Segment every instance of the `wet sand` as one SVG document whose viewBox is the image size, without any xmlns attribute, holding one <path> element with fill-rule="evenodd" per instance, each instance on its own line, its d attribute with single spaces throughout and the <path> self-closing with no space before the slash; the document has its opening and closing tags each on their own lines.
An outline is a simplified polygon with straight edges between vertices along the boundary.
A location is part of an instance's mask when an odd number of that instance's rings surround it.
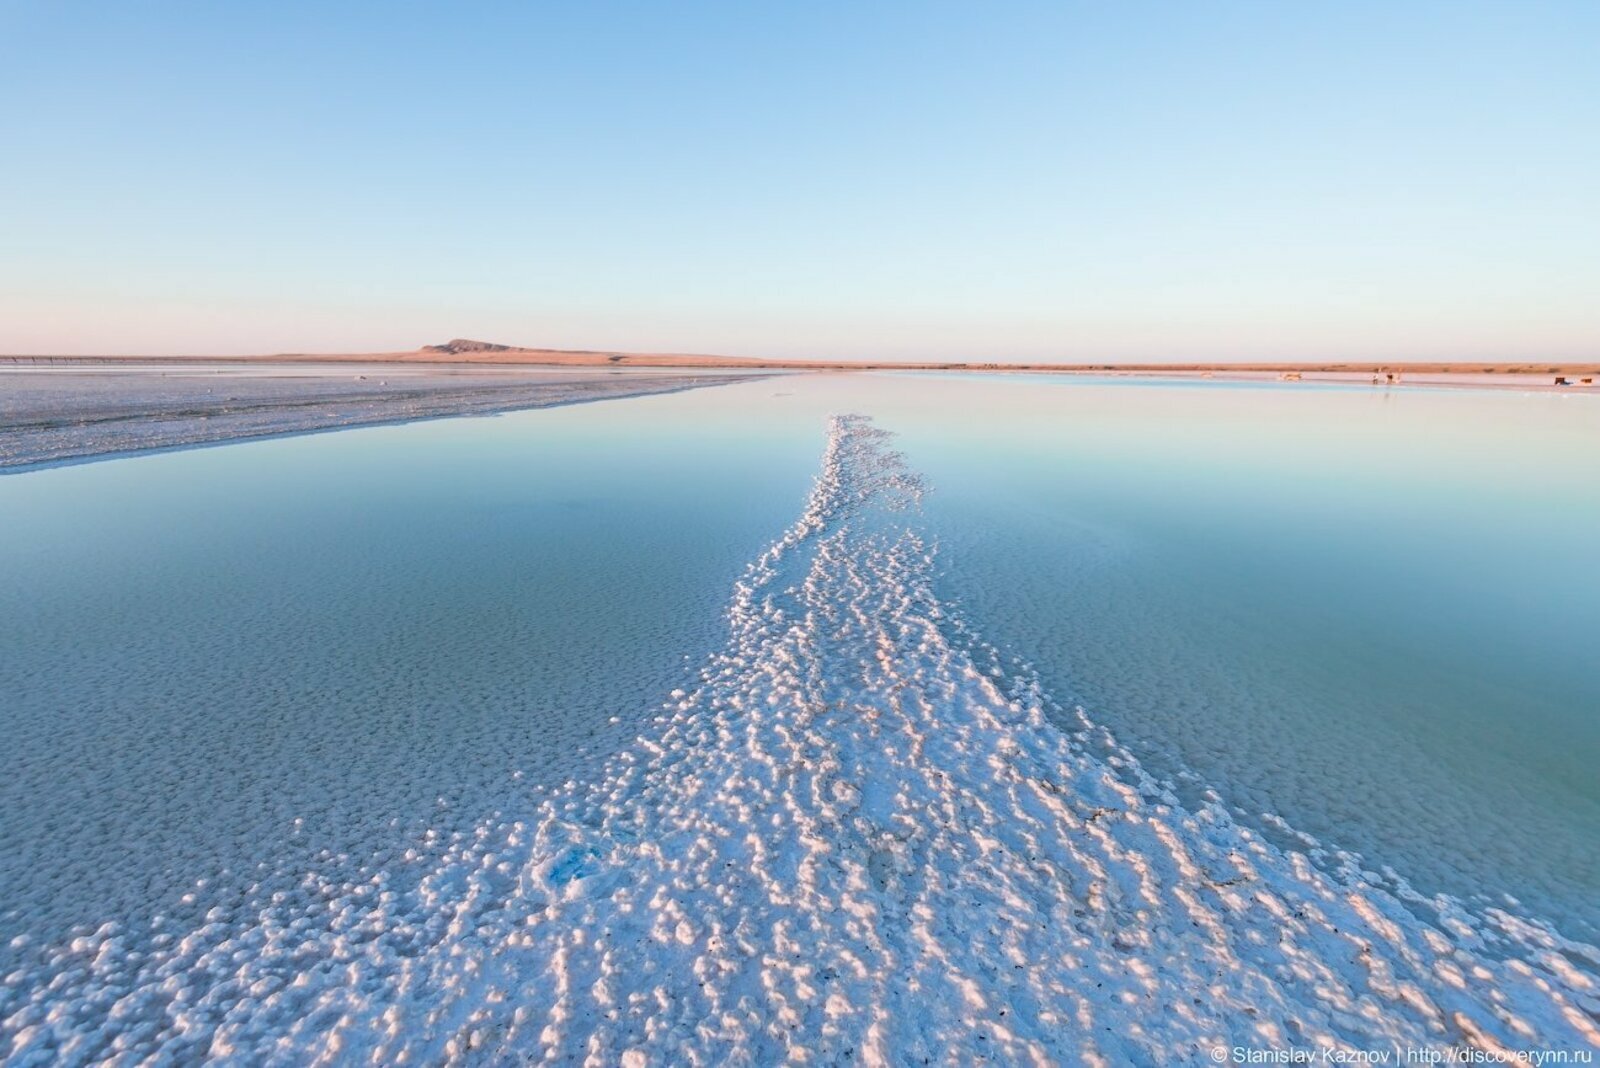
<svg viewBox="0 0 1600 1068">
<path fill-rule="evenodd" d="M 483 414 L 690 389 L 752 377 L 730 373 L 599 369 L 505 368 L 267 363 L 216 365 L 191 362 L 0 368 L 0 470 L 86 460 L 114 454 L 468 414 Z"/>
</svg>

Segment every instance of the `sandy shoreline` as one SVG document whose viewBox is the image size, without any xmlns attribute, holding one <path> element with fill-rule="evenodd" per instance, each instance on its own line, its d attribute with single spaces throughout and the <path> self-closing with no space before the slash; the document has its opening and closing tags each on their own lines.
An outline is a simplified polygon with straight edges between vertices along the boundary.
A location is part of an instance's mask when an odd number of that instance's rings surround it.
<svg viewBox="0 0 1600 1068">
<path fill-rule="evenodd" d="M 128 453 L 469 414 L 485 414 L 683 390 L 748 378 L 740 374 L 600 369 L 464 368 L 364 364 L 360 366 L 268 364 L 213 366 L 146 361 L 140 364 L 0 368 L 0 471 L 89 460 Z"/>
<path fill-rule="evenodd" d="M 1571 372 L 1562 375 L 1516 371 L 1425 371 L 1408 370 L 1392 374 L 1366 371 L 1216 369 L 1203 371 L 1178 369 L 1170 370 L 1135 369 L 1092 372 L 1067 372 L 1095 377 L 1134 378 L 1150 381 L 1167 380 L 1177 382 L 1203 381 L 1362 386 L 1381 389 L 1423 387 L 1551 392 L 1600 395 L 1600 376 Z"/>
<path fill-rule="evenodd" d="M 1600 394 L 1600 363 L 1567 361 L 1268 361 L 1140 363 L 1076 363 L 769 359 L 700 354 L 532 348 L 461 340 L 405 352 L 337 353 L 290 353 L 262 356 L 0 355 L 0 372 L 15 369 L 120 368 L 151 362 L 181 366 L 207 365 L 222 368 L 247 368 L 291 363 L 309 368 L 340 365 L 357 371 L 379 365 L 460 373 L 468 371 L 613 371 L 621 369 L 669 373 L 720 372 L 770 373 L 775 372 L 902 372 L 984 374 L 1037 374 L 1071 377 L 1123 377 L 1143 379 L 1308 382 L 1397 387 L 1420 385 Z"/>
</svg>

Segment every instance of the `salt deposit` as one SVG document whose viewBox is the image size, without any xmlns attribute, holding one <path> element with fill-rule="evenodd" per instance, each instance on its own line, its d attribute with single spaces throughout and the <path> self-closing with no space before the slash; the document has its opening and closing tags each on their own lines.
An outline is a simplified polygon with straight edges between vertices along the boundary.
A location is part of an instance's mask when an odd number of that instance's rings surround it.
<svg viewBox="0 0 1600 1068">
<path fill-rule="evenodd" d="M 1221 1046 L 1584 1048 L 1600 1045 L 1600 949 L 1567 940 L 1537 918 L 1411 892 L 1402 878 L 1372 874 L 1361 859 L 1278 829 L 1289 850 L 1234 822 L 1216 794 L 1185 802 L 1081 711 L 1057 709 L 1027 667 L 988 645 L 934 591 L 937 552 L 918 524 L 921 483 L 865 418 L 834 419 L 821 473 L 801 518 L 752 564 L 730 600 L 727 644 L 594 781 L 550 793 L 527 819 L 494 819 L 334 878 L 310 871 L 291 889 L 249 894 L 196 916 L 179 902 L 144 930 L 105 925 L 55 945 L 13 938 L 19 964 L 0 992 L 1 1047 L 16 1064 L 210 1057 L 226 1062 L 711 1064 L 1188 1063 Z"/>
</svg>

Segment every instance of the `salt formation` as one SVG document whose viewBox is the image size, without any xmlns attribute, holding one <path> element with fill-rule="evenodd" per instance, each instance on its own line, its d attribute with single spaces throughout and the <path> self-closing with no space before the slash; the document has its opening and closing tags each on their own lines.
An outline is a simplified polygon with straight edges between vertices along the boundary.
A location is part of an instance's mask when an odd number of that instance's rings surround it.
<svg viewBox="0 0 1600 1068">
<path fill-rule="evenodd" d="M 751 566 L 732 596 L 727 645 L 598 779 L 541 801 L 536 818 L 489 820 L 411 873 L 376 865 L 362 882 L 305 877 L 297 892 L 248 903 L 185 928 L 132 932 L 108 927 L 66 944 L 31 948 L 0 1000 L 8 1057 L 17 1064 L 192 1058 L 281 1063 L 901 1064 L 1191 1063 L 1220 1046 L 1579 1048 L 1600 1045 L 1600 953 L 1527 918 L 1420 895 L 1365 873 L 1359 857 L 1312 848 L 1286 852 L 1233 820 L 1215 797 L 1186 804 L 1083 715 L 1054 708 L 1024 665 L 1007 664 L 935 596 L 935 551 L 915 527 L 922 486 L 866 418 L 834 419 L 820 476 L 800 520 Z"/>
</svg>

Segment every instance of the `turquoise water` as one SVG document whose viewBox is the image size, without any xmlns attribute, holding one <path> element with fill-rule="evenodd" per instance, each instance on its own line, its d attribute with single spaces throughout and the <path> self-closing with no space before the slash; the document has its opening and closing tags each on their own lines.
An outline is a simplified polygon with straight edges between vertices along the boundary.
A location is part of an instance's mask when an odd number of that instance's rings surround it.
<svg viewBox="0 0 1600 1068">
<path fill-rule="evenodd" d="M 931 420 L 908 415 L 903 445 L 937 488 L 928 509 L 945 542 L 947 587 L 994 642 L 1032 661 L 1055 694 L 1081 702 L 1152 768 L 1192 774 L 1250 817 L 1273 814 L 1321 840 L 1358 850 L 1432 892 L 1508 894 L 1592 941 L 1600 876 L 1600 519 L 1600 406 L 1591 398 L 1453 391 L 1084 385 L 1048 381 L 989 384 L 992 408 Z"/>
<path fill-rule="evenodd" d="M 500 808 L 513 809 L 533 785 L 560 782 L 634 732 L 717 639 L 730 583 L 756 545 L 787 523 L 814 467 L 813 442 L 783 454 L 746 440 L 738 416 L 704 429 L 646 397 L 643 405 L 578 407 L 252 442 L 28 472 L 0 478 L 0 733 L 0 953 L 14 931 L 47 941 L 73 928 L 166 913 L 201 878 L 218 898 L 267 874 L 290 885 L 298 872 L 391 854 L 427 827 L 445 838 Z"/>
<path fill-rule="evenodd" d="M 35 940 L 225 901 L 235 885 L 291 884 L 302 870 L 364 864 L 467 832 L 489 812 L 510 812 L 632 739 L 723 633 L 722 611 L 741 568 L 794 519 L 816 469 L 826 414 L 871 413 L 930 485 L 925 527 L 941 546 L 940 588 L 990 644 L 1029 661 L 1056 697 L 1077 702 L 1182 793 L 1213 789 L 1247 821 L 1273 832 L 1277 821 L 1389 867 L 1427 891 L 1514 897 L 1570 934 L 1595 941 L 1600 870 L 1600 554 L 1600 404 L 1553 394 L 875 375 L 779 379 L 571 408 L 262 441 L 0 477 L 0 728 L 0 926 Z"/>
</svg>

